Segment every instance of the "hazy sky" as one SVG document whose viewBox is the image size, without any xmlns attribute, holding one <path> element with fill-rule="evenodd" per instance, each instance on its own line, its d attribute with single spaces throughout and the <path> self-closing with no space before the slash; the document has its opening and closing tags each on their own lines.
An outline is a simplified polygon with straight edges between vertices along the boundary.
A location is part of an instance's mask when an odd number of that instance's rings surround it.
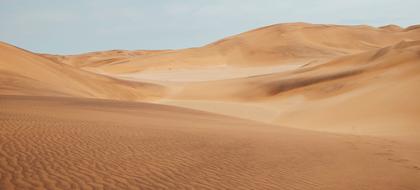
<svg viewBox="0 0 420 190">
<path fill-rule="evenodd" d="M 280 0 L 169 0 L 33 0 L 0 0 L 0 40 L 36 52 L 71 54 L 97 50 L 118 49 L 159 49 L 182 48 L 200 46 L 230 35 L 271 24 L 286 22 L 301 22 L 346 24 L 367 24 L 377 26 L 393 23 L 405 26 L 416 24 L 420 24 L 420 0 Z"/>
</svg>

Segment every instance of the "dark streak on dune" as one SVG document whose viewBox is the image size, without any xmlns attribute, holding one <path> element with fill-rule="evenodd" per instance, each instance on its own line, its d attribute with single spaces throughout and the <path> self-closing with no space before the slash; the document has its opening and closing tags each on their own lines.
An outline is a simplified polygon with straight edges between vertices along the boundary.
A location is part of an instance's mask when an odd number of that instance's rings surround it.
<svg viewBox="0 0 420 190">
<path fill-rule="evenodd" d="M 360 74 L 364 71 L 360 69 L 356 70 L 345 71 L 331 74 L 325 74 L 317 76 L 288 79 L 272 82 L 265 85 L 264 85 L 268 90 L 267 94 L 271 96 L 276 95 L 283 92 L 295 89 L 300 88 L 319 83 L 323 82 L 328 81 L 339 79 L 356 75 Z"/>
</svg>

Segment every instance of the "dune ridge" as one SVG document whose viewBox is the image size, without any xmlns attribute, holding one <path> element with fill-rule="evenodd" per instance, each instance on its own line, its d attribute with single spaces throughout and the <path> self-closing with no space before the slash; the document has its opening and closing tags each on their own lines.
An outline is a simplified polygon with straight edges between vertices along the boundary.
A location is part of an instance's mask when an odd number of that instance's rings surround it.
<svg viewBox="0 0 420 190">
<path fill-rule="evenodd" d="M 121 62 L 121 60 L 111 61 L 96 68 L 90 68 L 89 57 L 96 55 L 86 54 L 65 57 L 69 59 L 87 59 L 81 66 L 82 68 L 98 70 L 107 73 L 131 73 L 151 70 L 153 71 L 160 70 L 211 67 L 218 66 L 255 66 L 270 65 L 301 61 L 316 60 L 327 60 L 338 56 L 352 54 L 384 47 L 394 44 L 402 40 L 420 40 L 419 31 L 410 29 L 415 26 L 411 26 L 404 30 L 391 30 L 367 26 L 354 26 L 332 25 L 301 23 L 288 23 L 269 26 L 246 32 L 211 43 L 202 47 L 183 49 L 175 51 L 168 51 L 146 54 L 138 54 L 127 57 L 123 60 L 124 64 L 113 64 Z"/>
</svg>

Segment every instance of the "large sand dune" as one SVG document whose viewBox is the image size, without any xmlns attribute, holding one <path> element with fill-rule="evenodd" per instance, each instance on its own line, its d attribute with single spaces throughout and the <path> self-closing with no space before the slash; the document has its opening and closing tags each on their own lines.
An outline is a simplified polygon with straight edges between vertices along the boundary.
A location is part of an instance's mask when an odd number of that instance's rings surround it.
<svg viewBox="0 0 420 190">
<path fill-rule="evenodd" d="M 376 50 L 340 57 L 328 62 L 314 66 L 308 65 L 299 68 L 278 73 L 273 73 L 257 76 L 206 82 L 197 82 L 184 84 L 170 97 L 161 101 L 164 103 L 221 113 L 233 116 L 247 118 L 265 122 L 318 130 L 340 131 L 348 133 L 368 133 L 374 135 L 418 134 L 420 130 L 418 126 L 420 111 L 420 103 L 417 99 L 420 83 L 420 41 L 403 42 L 394 45 Z"/>
<path fill-rule="evenodd" d="M 414 26 L 404 28 L 394 25 L 379 27 L 290 23 L 269 26 L 232 36 L 201 47 L 177 50 L 132 51 L 115 50 L 74 55 L 54 55 L 33 53 L 4 43 L 0 45 L 0 189 L 311 189 L 420 189 L 420 100 L 420 27 Z"/>
<path fill-rule="evenodd" d="M 164 89 L 160 85 L 153 84 L 125 81 L 80 70 L 67 65 L 52 61 L 43 57 L 7 44 L 0 43 L 0 94 L 10 94 L 25 95 L 68 96 L 89 97 L 115 99 L 130 100 L 153 99 L 163 93 Z"/>
</svg>

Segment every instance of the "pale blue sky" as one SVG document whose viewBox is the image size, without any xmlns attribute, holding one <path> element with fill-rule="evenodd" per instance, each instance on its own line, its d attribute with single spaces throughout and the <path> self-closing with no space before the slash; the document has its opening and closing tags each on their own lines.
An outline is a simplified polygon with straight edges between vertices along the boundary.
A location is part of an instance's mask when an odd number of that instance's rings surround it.
<svg viewBox="0 0 420 190">
<path fill-rule="evenodd" d="M 403 26 L 420 24 L 420 0 L 348 0 L 344 1 L 334 0 L 192 0 L 177 1 L 173 0 L 58 0 L 0 0 L 0 40 L 36 52 L 71 54 L 92 51 L 114 49 L 173 49 L 200 46 L 227 36 L 270 24 L 288 22 L 301 22 L 347 24 L 367 24 L 375 26 L 385 25 L 391 23 Z"/>
</svg>

